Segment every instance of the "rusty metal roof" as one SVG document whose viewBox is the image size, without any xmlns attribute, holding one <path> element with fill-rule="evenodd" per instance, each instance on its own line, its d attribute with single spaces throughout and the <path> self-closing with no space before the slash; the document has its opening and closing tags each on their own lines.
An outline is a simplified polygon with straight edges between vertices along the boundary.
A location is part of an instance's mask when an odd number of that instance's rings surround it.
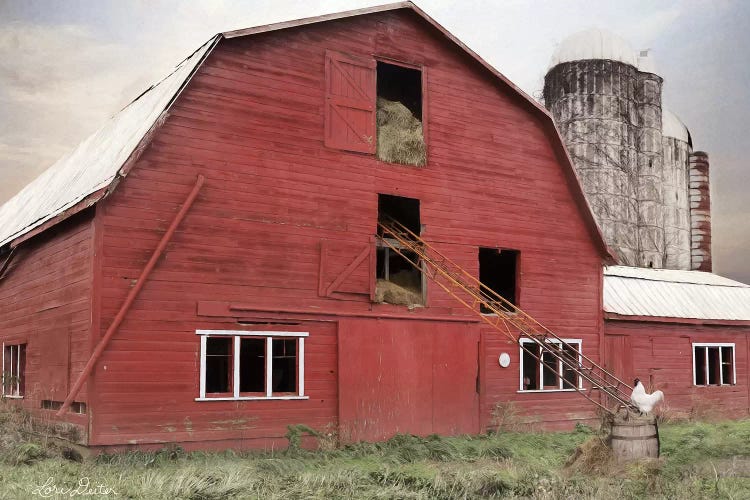
<svg viewBox="0 0 750 500">
<path fill-rule="evenodd" d="M 611 266 L 604 269 L 604 311 L 622 316 L 637 316 L 671 318 L 686 318 L 708 320 L 750 321 L 750 286 L 715 274 L 706 272 L 639 268 L 620 266 Z"/>
<path fill-rule="evenodd" d="M 215 36 L 177 66 L 172 73 L 148 89 L 122 110 L 108 120 L 104 126 L 82 142 L 72 151 L 60 159 L 8 201 L 0 207 L 0 247 L 40 226 L 95 194 L 95 199 L 87 201 L 89 206 L 105 195 L 107 189 L 119 175 L 120 171 L 144 138 L 188 82 L 194 71 L 214 44 Z"/>
</svg>

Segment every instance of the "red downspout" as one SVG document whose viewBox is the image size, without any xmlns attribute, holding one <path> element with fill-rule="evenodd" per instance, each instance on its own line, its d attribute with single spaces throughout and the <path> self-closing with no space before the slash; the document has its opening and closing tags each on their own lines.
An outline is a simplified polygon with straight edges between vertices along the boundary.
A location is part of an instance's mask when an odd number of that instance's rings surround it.
<svg viewBox="0 0 750 500">
<path fill-rule="evenodd" d="M 157 262 L 177 228 L 194 202 L 205 180 L 204 176 L 198 175 L 195 185 L 153 253 L 150 259 L 142 271 L 135 286 L 131 290 L 112 323 L 94 350 L 90 358 L 67 396 L 63 404 L 55 415 L 59 417 L 63 415 L 70 405 L 91 373 L 94 367 L 110 340 L 121 324 L 134 301 L 140 292 Z"/>
</svg>

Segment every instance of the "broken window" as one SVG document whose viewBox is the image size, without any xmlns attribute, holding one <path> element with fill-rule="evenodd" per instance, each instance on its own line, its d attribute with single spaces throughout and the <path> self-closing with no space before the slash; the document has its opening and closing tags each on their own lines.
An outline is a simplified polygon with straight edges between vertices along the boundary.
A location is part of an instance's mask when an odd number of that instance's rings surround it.
<svg viewBox="0 0 750 500">
<path fill-rule="evenodd" d="M 521 385 L 520 390 L 525 391 L 574 390 L 582 387 L 582 379 L 573 365 L 580 366 L 581 340 L 563 340 L 564 343 L 554 340 L 548 341 L 549 349 L 542 350 L 540 345 L 529 339 L 522 339 L 520 372 L 521 376 Z M 563 363 L 563 357 L 567 362 Z"/>
<path fill-rule="evenodd" d="M 377 61 L 377 158 L 383 161 L 418 166 L 426 165 L 426 154 L 422 117 L 422 75 L 421 70 Z"/>
<path fill-rule="evenodd" d="M 21 344 L 9 345 L 3 344 L 3 355 L 2 364 L 3 368 L 2 379 L 2 393 L 3 397 L 19 398 L 24 396 L 25 392 L 25 375 L 26 353 L 26 344 Z"/>
<path fill-rule="evenodd" d="M 276 399 L 305 398 L 304 393 L 304 339 L 309 334 L 305 332 L 271 332 L 198 330 L 196 334 L 201 335 L 200 399 Z"/>
<path fill-rule="evenodd" d="M 424 280 L 421 270 L 421 264 L 418 255 L 404 248 L 396 240 L 388 239 L 387 242 L 378 241 L 376 265 L 376 302 L 382 302 L 400 305 L 415 305 L 424 304 Z M 411 239 L 414 235 L 419 236 L 421 229 L 419 210 L 419 200 L 410 198 L 378 194 L 378 223 L 386 225 L 394 225 L 397 231 L 406 232 L 406 237 Z M 378 232 L 382 237 L 382 232 L 379 228 Z"/>
<path fill-rule="evenodd" d="M 511 306 L 517 305 L 517 284 L 519 251 L 515 250 L 488 248 L 479 248 L 479 278 L 481 283 L 508 302 L 499 300 L 493 305 L 501 309 L 513 312 L 515 308 Z M 491 309 L 481 303 L 480 309 L 483 314 L 493 313 Z M 485 294 L 490 301 L 496 299 L 493 294 L 485 291 Z"/>
<path fill-rule="evenodd" d="M 698 386 L 717 385 L 733 385 L 735 381 L 734 348 L 734 344 L 693 344 L 694 384 Z"/>
</svg>

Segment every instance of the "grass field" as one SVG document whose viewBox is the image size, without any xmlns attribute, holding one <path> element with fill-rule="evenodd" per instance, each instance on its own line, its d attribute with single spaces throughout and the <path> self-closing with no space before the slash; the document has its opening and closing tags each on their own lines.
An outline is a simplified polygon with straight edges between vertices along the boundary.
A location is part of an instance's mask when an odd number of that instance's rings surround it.
<svg viewBox="0 0 750 500">
<path fill-rule="evenodd" d="M 549 499 L 590 498 L 673 498 L 682 499 L 717 498 L 750 499 L 750 420 L 735 422 L 670 424 L 661 426 L 662 460 L 620 466 L 610 462 L 600 446 L 595 432 L 583 426 L 570 433 L 527 433 L 505 432 L 489 435 L 448 438 L 433 436 L 423 438 L 400 435 L 385 443 L 369 444 L 362 443 L 326 451 L 291 450 L 272 453 L 186 453 L 176 448 L 154 453 L 132 453 L 92 458 L 77 462 L 63 458 L 57 448 L 40 439 L 20 441 L 6 438 L 19 433 L 7 427 L 16 424 L 14 419 L 0 419 L 0 498 L 76 498 L 64 489 L 77 488 L 83 478 L 89 478 L 88 498 L 209 499 L 240 498 L 419 498 L 440 499 L 510 497 Z M 573 465 L 565 465 L 577 447 L 583 444 L 583 454 Z"/>
</svg>

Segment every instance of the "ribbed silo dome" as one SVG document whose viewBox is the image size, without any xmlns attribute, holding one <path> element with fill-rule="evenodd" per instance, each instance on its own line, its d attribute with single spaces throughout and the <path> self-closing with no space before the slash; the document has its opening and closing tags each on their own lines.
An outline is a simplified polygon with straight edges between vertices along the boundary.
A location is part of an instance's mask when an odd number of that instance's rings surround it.
<svg viewBox="0 0 750 500">
<path fill-rule="evenodd" d="M 690 140 L 689 135 L 689 131 L 682 121 L 673 113 L 665 108 L 662 108 L 662 132 L 663 136 L 677 139 L 687 143 Z"/>
<path fill-rule="evenodd" d="M 583 60 L 612 60 L 638 67 L 638 56 L 627 41 L 611 32 L 599 29 L 589 29 L 574 34 L 562 41 L 553 54 L 549 65 L 550 69 L 561 63 Z"/>
</svg>

